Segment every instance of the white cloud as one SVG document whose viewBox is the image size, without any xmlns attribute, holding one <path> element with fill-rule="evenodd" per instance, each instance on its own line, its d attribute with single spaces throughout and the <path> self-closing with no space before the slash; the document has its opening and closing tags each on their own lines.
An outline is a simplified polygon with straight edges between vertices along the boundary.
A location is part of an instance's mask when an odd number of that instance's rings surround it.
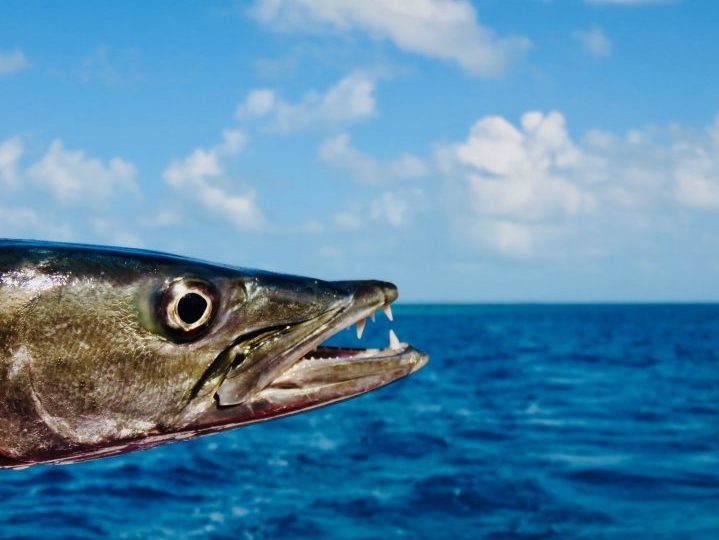
<svg viewBox="0 0 719 540">
<path fill-rule="evenodd" d="M 504 220 L 489 219 L 480 221 L 474 220 L 467 220 L 464 224 L 471 240 L 480 245 L 486 246 L 502 254 L 515 257 L 528 257 L 533 255 L 536 247 L 537 237 L 539 232 L 536 224 L 530 225 Z"/>
<path fill-rule="evenodd" d="M 250 92 L 243 103 L 238 106 L 236 115 L 239 120 L 262 119 L 267 129 L 285 134 L 306 129 L 342 126 L 370 118 L 376 114 L 375 85 L 376 81 L 374 76 L 363 72 L 354 72 L 343 78 L 323 93 L 312 91 L 305 94 L 299 102 L 293 103 L 280 99 L 272 89 L 257 89 Z"/>
<path fill-rule="evenodd" d="M 413 209 L 412 202 L 407 193 L 387 191 L 375 199 L 370 206 L 370 217 L 377 221 L 383 221 L 394 227 L 401 227 L 407 224 Z M 416 197 L 421 197 L 421 192 L 415 192 Z"/>
<path fill-rule="evenodd" d="M 706 132 L 706 137 L 698 144 L 679 144 L 677 148 L 680 154 L 674 169 L 674 175 L 676 182 L 676 196 L 679 202 L 687 207 L 710 210 L 719 210 L 719 115 L 715 121 Z"/>
<path fill-rule="evenodd" d="M 401 228 L 407 226 L 415 215 L 427 210 L 427 202 L 423 190 L 416 188 L 405 188 L 400 190 L 386 191 L 380 194 L 367 204 L 354 203 L 346 210 L 338 212 L 332 215 L 333 224 L 337 229 L 349 231 L 358 231 L 370 223 L 377 223 L 391 226 L 395 228 Z"/>
<path fill-rule="evenodd" d="M 575 215 L 592 207 L 593 203 L 592 197 L 567 176 L 581 158 L 581 154 L 569 138 L 562 115 L 558 113 L 542 114 L 534 111 L 523 115 L 521 129 L 516 128 L 501 117 L 490 117 L 480 120 L 472 127 L 468 139 L 456 147 L 456 157 L 459 163 L 468 167 L 465 181 L 472 211 L 478 214 L 512 219 L 520 221 L 550 219 L 556 217 Z"/>
<path fill-rule="evenodd" d="M 511 256 L 529 256 L 562 252 L 561 242 L 567 249 L 598 253 L 597 242 L 622 242 L 624 238 L 608 238 L 602 229 L 610 227 L 628 237 L 657 227 L 682 222 L 684 211 L 719 211 L 719 117 L 707 130 L 695 131 L 676 127 L 633 130 L 621 137 L 602 131 L 588 131 L 580 141 L 571 140 L 562 114 L 530 112 L 522 117 L 520 126 L 515 126 L 502 117 L 486 117 L 475 123 L 465 141 L 439 148 L 436 163 L 445 177 L 449 198 L 448 216 L 456 235 L 470 244 Z"/>
<path fill-rule="evenodd" d="M 23 145 L 20 137 L 13 137 L 1 143 L 0 144 L 0 182 L 6 186 L 16 187 L 18 183 L 19 175 L 18 166 L 23 153 Z"/>
<path fill-rule="evenodd" d="M 226 130 L 223 134 L 223 142 L 209 149 L 198 148 L 184 159 L 173 160 L 164 172 L 164 180 L 177 191 L 189 199 L 198 201 L 208 212 L 221 217 L 241 229 L 257 229 L 264 223 L 264 216 L 255 201 L 255 193 L 248 189 L 241 195 L 231 193 L 217 184 L 228 180 L 227 166 L 229 161 L 239 154 L 245 143 L 245 134 L 239 130 Z"/>
<path fill-rule="evenodd" d="M 690 207 L 712 209 L 719 209 L 719 184 L 717 180 L 719 170 L 716 163 L 702 158 L 689 162 L 681 163 L 676 172 L 677 176 L 677 198 L 683 204 Z"/>
<path fill-rule="evenodd" d="M 182 160 L 174 160 L 166 170 L 164 174 L 165 180 L 172 186 L 178 188 L 189 186 L 193 187 L 199 182 L 211 177 L 218 177 L 224 173 L 222 163 L 228 159 L 237 156 L 244 146 L 246 138 L 243 132 L 239 130 L 225 130 L 223 134 L 223 142 L 209 149 L 197 148 L 188 156 Z"/>
<path fill-rule="evenodd" d="M 33 209 L 25 207 L 0 207 L 0 237 L 11 238 L 18 238 L 39 239 L 61 241 L 69 241 L 72 237 L 72 230 L 69 225 L 62 223 L 53 223 Z"/>
<path fill-rule="evenodd" d="M 19 137 L 13 137 L 0 144 L 0 185 L 14 189 L 7 190 L 4 204 L 0 206 L 0 236 L 32 238 L 67 241 L 86 241 L 109 240 L 121 245 L 140 245 L 140 241 L 129 232 L 129 223 L 117 220 L 111 223 L 113 214 L 125 203 L 117 197 L 123 193 L 129 193 L 136 196 L 127 200 L 133 203 L 139 201 L 139 188 L 137 182 L 137 172 L 133 164 L 116 157 L 106 162 L 86 155 L 83 151 L 67 150 L 60 140 L 53 141 L 46 150 L 32 160 L 27 158 L 23 140 Z M 32 201 L 32 208 L 26 204 L 29 196 Z M 97 209 L 104 215 L 101 219 L 97 217 Z"/>
<path fill-rule="evenodd" d="M 361 31 L 376 39 L 389 40 L 402 50 L 457 63 L 469 73 L 481 76 L 495 76 L 501 74 L 510 62 L 531 45 L 526 38 L 518 37 L 498 38 L 491 29 L 478 23 L 476 11 L 470 2 L 465 0 L 365 0 L 256 0 L 251 12 L 255 18 L 265 25 L 284 31 L 291 30 L 315 31 L 326 29 L 339 32 Z"/>
<path fill-rule="evenodd" d="M 6 52 L 0 51 L 0 76 L 7 75 L 20 71 L 29 67 L 29 63 L 22 50 L 18 48 Z"/>
<path fill-rule="evenodd" d="M 688 130 L 673 126 L 663 129 L 654 128 L 630 131 L 623 139 L 601 131 L 588 133 L 583 144 L 584 150 L 592 159 L 587 164 L 585 175 L 597 182 L 596 190 L 608 205 L 647 212 L 679 206 L 699 210 L 719 210 L 719 116 L 713 124 L 701 131 Z"/>
<path fill-rule="evenodd" d="M 388 162 L 381 162 L 371 156 L 356 149 L 352 146 L 349 134 L 343 133 L 323 141 L 319 149 L 319 156 L 323 162 L 348 171 L 354 180 L 363 184 L 381 184 L 399 180 L 417 179 L 428 175 L 428 166 L 423 160 L 412 154 L 403 154 Z"/>
<path fill-rule="evenodd" d="M 451 201 L 449 218 L 460 241 L 509 256 L 529 256 L 535 254 L 542 244 L 569 220 L 592 211 L 596 204 L 594 195 L 576 177 L 586 157 L 571 139 L 566 129 L 564 117 L 559 113 L 528 112 L 522 116 L 520 126 L 515 126 L 502 117 L 494 116 L 482 118 L 473 125 L 466 140 L 460 143 L 440 148 L 437 155 L 438 165 L 447 179 L 446 184 Z"/>
<path fill-rule="evenodd" d="M 137 172 L 135 166 L 119 158 L 114 158 L 105 164 L 99 159 L 87 157 L 83 151 L 66 150 L 61 140 L 54 140 L 43 158 L 29 167 L 27 175 L 35 184 L 47 190 L 63 204 L 74 204 L 84 206 L 102 206 L 119 192 L 139 193 L 136 180 Z"/>
<path fill-rule="evenodd" d="M 275 106 L 276 96 L 274 91 L 270 89 L 258 89 L 248 93 L 244 103 L 237 107 L 237 115 L 240 119 L 264 117 L 271 113 Z"/>
<path fill-rule="evenodd" d="M 612 52 L 612 43 L 604 33 L 601 28 L 595 26 L 586 30 L 582 30 L 575 32 L 575 36 L 585 50 L 592 55 L 598 58 L 605 58 L 610 56 Z"/>
</svg>

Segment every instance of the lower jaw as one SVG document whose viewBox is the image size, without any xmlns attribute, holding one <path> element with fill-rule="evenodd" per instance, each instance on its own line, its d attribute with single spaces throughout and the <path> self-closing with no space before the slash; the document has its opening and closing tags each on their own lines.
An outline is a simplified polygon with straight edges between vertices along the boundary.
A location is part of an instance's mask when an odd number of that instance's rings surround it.
<svg viewBox="0 0 719 540">
<path fill-rule="evenodd" d="M 379 349 L 358 349 L 321 346 L 299 360 L 269 385 L 268 389 L 281 390 L 313 390 L 368 378 L 377 379 L 395 379 L 414 372 L 423 366 L 427 360 L 427 356 L 406 344 L 400 344 L 393 348 Z"/>
<path fill-rule="evenodd" d="M 246 402 L 237 405 L 208 412 L 195 426 L 196 434 L 204 434 L 299 413 L 356 397 L 391 383 L 415 372 L 427 363 L 427 355 L 403 343 L 399 349 L 351 349 L 328 347 L 320 347 L 295 363 L 274 381 Z"/>
</svg>

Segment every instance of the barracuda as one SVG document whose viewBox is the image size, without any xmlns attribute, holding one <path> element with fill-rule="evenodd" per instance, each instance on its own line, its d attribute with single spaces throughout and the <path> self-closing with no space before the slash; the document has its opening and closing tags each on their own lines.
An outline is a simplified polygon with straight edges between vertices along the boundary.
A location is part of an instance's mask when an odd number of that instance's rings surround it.
<svg viewBox="0 0 719 540">
<path fill-rule="evenodd" d="M 347 349 L 322 346 L 329 337 L 356 323 L 360 338 L 366 318 L 383 309 L 391 320 L 391 303 L 398 297 L 395 285 L 379 281 L 331 282 L 213 264 L 156 252 L 81 245 L 5 240 L 0 246 L 0 468 L 20 468 L 39 463 L 69 463 L 128 452 L 304 411 L 365 393 L 419 370 L 427 361 L 427 355 L 399 341 L 392 331 L 386 349 Z"/>
</svg>

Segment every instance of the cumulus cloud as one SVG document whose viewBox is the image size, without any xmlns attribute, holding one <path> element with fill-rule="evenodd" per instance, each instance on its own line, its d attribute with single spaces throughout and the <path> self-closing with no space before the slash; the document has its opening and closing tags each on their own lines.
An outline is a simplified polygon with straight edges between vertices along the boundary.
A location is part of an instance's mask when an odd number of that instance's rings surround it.
<svg viewBox="0 0 719 540">
<path fill-rule="evenodd" d="M 588 53 L 598 58 L 605 58 L 610 56 L 612 52 L 612 43 L 600 28 L 596 26 L 588 29 L 575 32 L 574 36 Z"/>
<path fill-rule="evenodd" d="M 0 76 L 12 74 L 25 69 L 30 65 L 22 50 L 18 48 L 10 51 L 0 51 Z"/>
<path fill-rule="evenodd" d="M 482 219 L 463 217 L 458 220 L 459 225 L 463 230 L 464 240 L 469 241 L 471 245 L 489 249 L 506 256 L 517 257 L 530 257 L 536 254 L 537 244 L 540 236 L 549 232 L 549 228 L 534 224 L 530 225 L 502 219 Z"/>
<path fill-rule="evenodd" d="M 13 137 L 1 143 L 0 144 L 0 182 L 6 186 L 14 187 L 17 186 L 19 177 L 19 163 L 23 153 L 23 145 L 20 137 Z"/>
<path fill-rule="evenodd" d="M 675 146 L 679 156 L 673 172 L 676 183 L 676 197 L 681 204 L 692 208 L 712 210 L 719 210 L 719 115 L 712 124 L 698 143 L 688 144 L 681 142 Z"/>
<path fill-rule="evenodd" d="M 473 126 L 467 139 L 456 147 L 456 156 L 460 164 L 468 166 L 467 186 L 472 196 L 472 208 L 479 213 L 521 220 L 535 220 L 549 218 L 559 215 L 575 215 L 581 211 L 592 206 L 591 196 L 570 180 L 567 173 L 581 160 L 581 153 L 571 141 L 567 133 L 563 116 L 557 112 L 546 115 L 535 111 L 522 116 L 521 128 L 517 128 L 501 117 L 490 117 L 480 120 Z"/>
<path fill-rule="evenodd" d="M 417 213 L 423 210 L 424 204 L 424 194 L 420 189 L 415 188 L 410 190 L 390 191 L 383 193 L 373 201 L 370 206 L 370 216 L 373 220 L 383 222 L 395 227 L 402 227 L 408 224 L 413 214 Z"/>
<path fill-rule="evenodd" d="M 667 210 L 677 206 L 696 210 L 719 210 L 719 116 L 708 128 L 699 131 L 684 129 L 677 126 L 630 131 L 623 138 L 604 132 L 590 131 L 582 143 L 588 158 L 584 176 L 595 181 L 595 191 L 600 194 L 606 206 L 646 212 L 659 209 Z"/>
<path fill-rule="evenodd" d="M 504 118 L 495 116 L 481 119 L 473 125 L 466 140 L 439 152 L 442 165 L 450 180 L 450 190 L 459 209 L 455 222 L 466 237 L 507 254 L 526 256 L 546 233 L 547 224 L 591 211 L 595 204 L 594 196 L 571 176 L 583 159 L 582 153 L 571 140 L 566 129 L 564 117 L 559 113 L 528 112 L 522 117 L 520 126 L 514 126 Z"/>
<path fill-rule="evenodd" d="M 331 30 L 337 32 L 362 31 L 374 39 L 388 40 L 402 50 L 456 63 L 469 73 L 480 76 L 496 76 L 502 73 L 511 62 L 531 45 L 529 40 L 522 37 L 498 37 L 492 30 L 478 22 L 476 11 L 470 2 L 465 0 L 415 0 L 411 2 L 400 0 L 367 0 L 359 2 L 354 0 L 256 0 L 251 12 L 256 19 L 267 26 L 285 31 L 293 30 L 310 31 Z"/>
<path fill-rule="evenodd" d="M 82 150 L 67 150 L 61 140 L 54 140 L 47 149 L 36 154 L 27 148 L 21 137 L 13 137 L 0 143 L 0 186 L 8 188 L 0 210 L 0 236 L 32 238 L 51 240 L 113 241 L 125 245 L 139 245 L 139 240 L 133 238 L 127 222 L 113 220 L 113 214 L 126 203 L 134 204 L 140 201 L 136 167 L 121 158 L 114 158 L 106 161 L 89 156 Z M 95 225 L 101 221 L 106 224 L 101 228 Z M 102 213 L 102 220 L 98 220 L 97 213 Z M 121 198 L 124 193 L 134 196 Z M 32 202 L 32 207 L 28 206 L 28 197 Z"/>
<path fill-rule="evenodd" d="M 397 180 L 407 180 L 421 178 L 428 175 L 428 166 L 423 160 L 412 154 L 403 154 L 388 162 L 382 162 L 365 153 L 358 150 L 352 146 L 350 137 L 346 132 L 323 141 L 319 149 L 320 160 L 330 165 L 347 171 L 354 181 L 363 184 L 378 184 L 387 183 Z"/>
<path fill-rule="evenodd" d="M 174 189 L 188 199 L 199 203 L 209 212 L 222 218 L 241 229 L 258 229 L 264 222 L 264 215 L 256 204 L 254 191 L 246 189 L 243 194 L 231 193 L 220 184 L 229 182 L 227 169 L 229 162 L 239 154 L 245 143 L 245 134 L 239 130 L 225 130 L 221 143 L 208 149 L 198 148 L 185 158 L 173 160 L 164 172 L 164 179 Z"/>
<path fill-rule="evenodd" d="M 446 179 L 446 187 L 451 201 L 450 216 L 458 235 L 473 244 L 512 256 L 531 256 L 571 235 L 574 248 L 588 248 L 596 240 L 589 232 L 594 231 L 599 238 L 602 226 L 623 224 L 627 235 L 634 228 L 651 230 L 650 222 L 678 221 L 682 210 L 719 211 L 719 118 L 705 130 L 695 131 L 675 127 L 633 130 L 621 137 L 605 131 L 590 130 L 579 141 L 571 138 L 561 113 L 530 112 L 523 115 L 518 126 L 501 117 L 484 117 L 473 125 L 466 140 L 439 148 L 436 162 Z"/>
<path fill-rule="evenodd" d="M 359 230 L 371 223 L 376 223 L 390 226 L 396 228 L 401 228 L 410 224 L 414 216 L 423 212 L 428 208 L 424 190 L 415 187 L 382 192 L 367 204 L 354 203 L 347 209 L 336 213 L 332 215 L 333 224 L 337 229 L 351 231 Z"/>
<path fill-rule="evenodd" d="M 719 169 L 716 159 L 711 159 L 704 156 L 698 156 L 694 158 L 682 161 L 677 167 L 676 173 L 677 185 L 677 198 L 683 204 L 690 207 L 709 209 L 719 209 L 719 183 L 717 179 L 719 175 Z"/>
<path fill-rule="evenodd" d="M 99 159 L 89 157 L 82 151 L 66 150 L 61 140 L 55 140 L 51 144 L 46 154 L 37 162 L 30 166 L 27 172 L 27 177 L 37 185 L 50 193 L 63 204 L 87 206 L 101 206 L 109 202 L 114 195 L 120 192 L 139 193 L 136 180 L 137 172 L 133 164 L 116 157 L 105 163 Z"/>
<path fill-rule="evenodd" d="M 61 241 L 69 241 L 72 237 L 72 230 L 70 226 L 64 223 L 56 223 L 51 221 L 31 208 L 23 207 L 14 207 L 0 206 L 0 237 L 11 238 L 30 238 Z"/>
<path fill-rule="evenodd" d="M 373 117 L 376 112 L 375 88 L 376 78 L 368 73 L 354 72 L 343 78 L 323 93 L 315 91 L 307 92 L 296 104 L 280 98 L 273 89 L 258 89 L 251 91 L 237 109 L 236 116 L 240 121 L 261 120 L 267 129 L 285 134 L 306 129 L 341 126 L 358 122 Z"/>
<path fill-rule="evenodd" d="M 276 104 L 276 95 L 274 91 L 270 89 L 259 89 L 249 92 L 244 102 L 238 106 L 236 113 L 239 119 L 243 120 L 249 118 L 258 118 L 265 117 L 271 114 Z"/>
</svg>

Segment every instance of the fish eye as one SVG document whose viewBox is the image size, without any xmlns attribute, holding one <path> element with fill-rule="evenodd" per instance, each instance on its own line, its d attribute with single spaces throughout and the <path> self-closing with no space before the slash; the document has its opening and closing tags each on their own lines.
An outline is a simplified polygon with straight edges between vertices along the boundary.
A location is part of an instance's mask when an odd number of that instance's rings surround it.
<svg viewBox="0 0 719 540">
<path fill-rule="evenodd" d="M 164 291 L 161 306 L 161 315 L 165 325 L 172 335 L 181 339 L 190 339 L 196 337 L 208 328 L 214 316 L 217 297 L 216 290 L 210 283 L 196 279 L 180 279 L 171 283 L 169 287 Z"/>
</svg>

